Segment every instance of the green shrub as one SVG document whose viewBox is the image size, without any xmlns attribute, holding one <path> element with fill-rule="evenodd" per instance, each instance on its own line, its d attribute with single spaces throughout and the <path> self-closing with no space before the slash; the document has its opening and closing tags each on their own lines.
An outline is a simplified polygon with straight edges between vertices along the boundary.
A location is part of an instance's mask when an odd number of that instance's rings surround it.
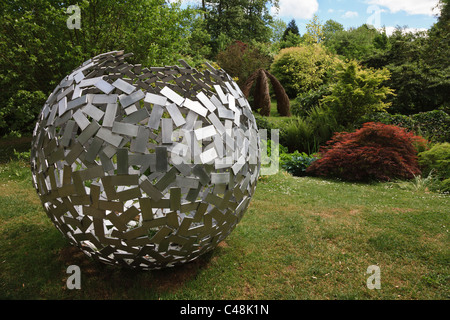
<svg viewBox="0 0 450 320">
<path fill-rule="evenodd" d="M 433 171 L 436 176 L 443 180 L 450 178 L 450 143 L 441 143 L 433 146 L 430 150 L 419 153 L 418 160 L 423 172 L 423 173 L 427 174 Z"/>
<path fill-rule="evenodd" d="M 387 112 L 376 112 L 367 114 L 360 118 L 356 125 L 358 127 L 362 126 L 362 124 L 370 122 L 374 122 L 398 126 L 406 129 L 409 131 L 414 131 L 415 123 L 413 119 L 410 116 L 398 114 L 390 114 Z"/>
<path fill-rule="evenodd" d="M 4 135 L 14 133 L 25 133 L 29 134 L 32 133 L 38 113 L 44 105 L 47 96 L 41 91 L 34 91 L 18 90 L 9 98 L 3 106 L 0 106 L 0 135 Z"/>
<path fill-rule="evenodd" d="M 294 101 L 291 106 L 291 113 L 296 116 L 307 116 L 308 112 L 314 108 L 320 106 L 320 101 L 325 95 L 329 95 L 331 93 L 328 85 L 322 85 L 319 89 L 315 90 L 311 90 L 305 93 L 300 94 Z"/>
<path fill-rule="evenodd" d="M 385 86 L 385 82 L 390 79 L 390 72 L 386 69 L 371 69 L 361 67 L 357 61 L 350 61 L 349 62 L 340 64 L 336 70 L 336 75 L 337 81 L 332 84 L 330 88 L 331 92 L 329 95 L 325 95 L 321 101 L 322 105 L 332 110 L 338 123 L 346 127 L 351 126 L 360 118 L 368 113 L 386 110 L 391 104 L 386 102 L 388 96 L 393 95 L 393 90 Z"/>
<path fill-rule="evenodd" d="M 317 159 L 317 157 L 311 156 L 305 153 L 301 153 L 297 151 L 291 154 L 281 154 L 280 159 L 280 164 L 282 168 L 291 174 L 295 176 L 305 176 L 307 168 Z"/>
<path fill-rule="evenodd" d="M 321 45 L 304 45 L 300 47 L 294 47 L 283 49 L 280 52 L 275 58 L 271 66 L 271 73 L 278 79 L 285 89 L 288 96 L 293 98 L 302 93 L 308 92 L 310 90 L 316 90 L 322 85 L 327 82 L 331 70 L 334 70 L 338 60 L 336 56 L 327 52 Z"/>
<path fill-rule="evenodd" d="M 268 131 L 272 129 L 276 129 L 273 123 L 272 123 L 265 117 L 264 117 L 257 113 L 254 113 L 254 115 L 256 122 L 258 130 L 264 129 L 268 130 Z"/>
<path fill-rule="evenodd" d="M 310 110 L 305 117 L 279 118 L 281 117 L 266 118 L 255 115 L 258 128 L 271 129 L 280 129 L 280 134 L 279 138 L 280 143 L 287 148 L 290 153 L 297 151 L 311 154 L 317 152 L 320 146 L 327 142 L 339 128 L 336 121 L 331 112 L 325 108 L 316 106 Z"/>
<path fill-rule="evenodd" d="M 314 132 L 312 127 L 308 121 L 304 118 L 297 117 L 290 120 L 289 123 L 280 130 L 280 143 L 288 148 L 288 152 L 292 153 L 296 151 L 312 153 L 318 150 L 319 146 L 315 140 Z"/>
<path fill-rule="evenodd" d="M 411 117 L 415 124 L 415 129 L 419 135 L 420 134 L 428 139 L 428 140 L 438 142 L 450 142 L 450 115 L 442 110 L 432 110 L 434 111 L 425 112 L 412 115 Z"/>
<path fill-rule="evenodd" d="M 450 115 L 442 110 L 435 110 L 408 116 L 399 114 L 390 114 L 386 112 L 380 112 L 367 114 L 360 119 L 356 125 L 359 128 L 363 123 L 372 122 L 377 122 L 385 124 L 400 126 L 414 133 L 422 136 L 430 141 L 435 143 L 450 142 Z"/>
<path fill-rule="evenodd" d="M 440 191 L 444 193 L 444 192 L 446 193 L 450 193 L 450 178 L 443 180 L 440 185 Z"/>
</svg>

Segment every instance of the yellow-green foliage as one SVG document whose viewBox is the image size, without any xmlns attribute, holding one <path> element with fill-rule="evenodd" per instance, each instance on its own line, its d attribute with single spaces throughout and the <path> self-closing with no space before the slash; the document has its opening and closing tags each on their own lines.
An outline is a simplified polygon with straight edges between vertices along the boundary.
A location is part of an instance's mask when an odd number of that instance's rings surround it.
<svg viewBox="0 0 450 320">
<path fill-rule="evenodd" d="M 423 152 L 419 154 L 419 163 L 423 169 L 423 173 L 428 173 L 432 170 L 434 174 L 442 179 L 450 179 L 450 143 L 441 143 L 433 146 L 430 150 Z"/>
<path fill-rule="evenodd" d="M 271 73 L 278 79 L 285 89 L 288 95 L 291 99 L 295 98 L 298 94 L 318 89 L 323 84 L 327 77 L 328 72 L 334 69 L 339 61 L 337 57 L 331 54 L 320 44 L 307 45 L 282 49 L 279 54 L 275 57 L 271 67 Z"/>
<path fill-rule="evenodd" d="M 354 60 L 340 64 L 336 71 L 336 82 L 331 85 L 331 94 L 326 96 L 322 100 L 322 104 L 333 112 L 339 124 L 346 125 L 352 124 L 361 117 L 368 113 L 373 112 L 384 111 L 391 105 L 386 100 L 388 96 L 395 94 L 391 88 L 384 86 L 385 82 L 390 79 L 390 72 L 385 68 L 378 70 L 362 67 L 355 61 Z"/>
</svg>

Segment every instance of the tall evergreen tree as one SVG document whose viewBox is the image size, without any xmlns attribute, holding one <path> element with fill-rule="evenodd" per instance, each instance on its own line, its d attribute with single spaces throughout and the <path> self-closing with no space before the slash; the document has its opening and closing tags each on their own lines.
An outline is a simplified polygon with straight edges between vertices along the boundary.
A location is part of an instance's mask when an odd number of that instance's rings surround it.
<svg viewBox="0 0 450 320">
<path fill-rule="evenodd" d="M 290 33 L 300 36 L 299 30 L 295 20 L 293 18 L 289 23 L 285 31 L 284 32 L 282 39 L 284 41 L 286 41 L 289 34 Z"/>
</svg>

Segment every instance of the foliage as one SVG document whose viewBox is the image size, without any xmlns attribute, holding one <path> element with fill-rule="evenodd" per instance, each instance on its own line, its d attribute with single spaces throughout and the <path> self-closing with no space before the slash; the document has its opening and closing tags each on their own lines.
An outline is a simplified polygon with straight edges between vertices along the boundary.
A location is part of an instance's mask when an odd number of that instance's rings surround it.
<svg viewBox="0 0 450 320">
<path fill-rule="evenodd" d="M 321 86 L 316 90 L 311 90 L 307 92 L 301 94 L 297 96 L 297 97 L 292 104 L 291 109 L 293 115 L 298 116 L 307 116 L 308 112 L 315 107 L 320 107 L 322 98 L 327 95 L 331 94 L 330 88 L 329 84 L 325 84 Z"/>
<path fill-rule="evenodd" d="M 33 131 L 36 116 L 40 111 L 46 100 L 47 96 L 40 90 L 36 91 L 18 90 L 12 95 L 0 109 L 0 132 L 9 133 L 15 132 L 19 133 L 24 131 L 29 133 Z"/>
<path fill-rule="evenodd" d="M 287 27 L 284 32 L 282 38 L 283 41 L 286 41 L 288 35 L 291 34 L 295 35 L 300 36 L 299 30 L 297 25 L 295 19 L 293 19 L 288 23 Z"/>
<path fill-rule="evenodd" d="M 272 155 L 272 146 L 274 143 L 273 141 L 269 139 L 265 140 L 266 139 L 261 139 L 261 150 L 264 150 L 268 153 L 266 155 L 269 159 Z M 278 143 L 278 150 L 280 158 L 280 160 L 287 154 L 288 150 L 287 148 L 282 145 Z"/>
<path fill-rule="evenodd" d="M 317 89 L 327 80 L 328 74 L 337 65 L 337 59 L 326 51 L 319 43 L 315 45 L 304 45 L 299 47 L 295 47 L 283 49 L 280 52 L 275 58 L 271 66 L 271 72 L 281 83 L 285 89 L 287 94 L 291 99 L 302 93 Z"/>
<path fill-rule="evenodd" d="M 231 76 L 237 80 L 237 84 L 241 86 L 246 82 L 250 75 L 259 69 L 266 69 L 270 66 L 271 58 L 267 53 L 265 53 L 257 47 L 240 41 L 236 41 L 228 46 L 226 50 L 219 52 L 217 59 L 217 63 Z"/>
<path fill-rule="evenodd" d="M 380 31 L 365 24 L 357 28 L 350 28 L 349 30 L 345 30 L 337 23 L 331 20 L 326 23 L 324 30 L 325 39 L 324 44 L 333 52 L 348 59 L 352 59 L 360 61 L 364 61 L 367 57 L 375 55 L 375 54 L 385 52 L 389 44 L 387 34 L 382 30 Z"/>
<path fill-rule="evenodd" d="M 415 128 L 417 133 L 420 133 L 428 139 L 434 142 L 450 142 L 450 115 L 445 112 L 441 110 L 432 110 L 434 111 L 425 112 L 412 115 L 411 117 L 415 123 Z"/>
<path fill-rule="evenodd" d="M 45 100 L 62 78 L 83 62 L 96 55 L 104 52 L 121 49 L 127 52 L 133 52 L 134 56 L 130 61 L 152 66 L 176 63 L 188 49 L 189 27 L 197 17 L 197 12 L 191 8 L 181 9 L 179 3 L 168 4 L 165 0 L 147 0 L 113 1 L 109 0 L 56 2 L 48 0 L 19 0 L 15 1 L 2 1 L 0 5 L 0 15 L 1 19 L 0 32 L 0 108 L 3 121 L 0 125 L 0 135 L 8 134 L 12 127 L 29 134 L 32 123 Z M 71 4 L 78 4 L 81 10 L 81 29 L 68 29 L 66 22 L 69 16 L 66 11 Z M 18 119 L 17 112 L 24 112 L 23 119 Z"/>
<path fill-rule="evenodd" d="M 313 156 L 309 156 L 308 154 L 296 151 L 291 154 L 281 154 L 280 159 L 280 164 L 282 168 L 291 174 L 295 176 L 301 177 L 306 175 L 306 170 L 313 162 L 317 160 L 317 158 Z"/>
<path fill-rule="evenodd" d="M 282 49 L 293 47 L 298 47 L 302 45 L 303 39 L 301 36 L 291 32 L 289 32 L 284 39 L 283 39 L 277 44 L 278 46 L 278 51 Z"/>
<path fill-rule="evenodd" d="M 320 146 L 326 143 L 333 135 L 337 131 L 339 127 L 331 112 L 322 107 L 315 107 L 308 112 L 306 117 L 294 117 L 281 128 L 280 137 L 280 143 L 286 146 L 291 153 L 296 151 L 303 152 L 310 154 L 317 152 Z"/>
<path fill-rule="evenodd" d="M 260 42 L 268 42 L 272 35 L 272 31 L 270 27 L 273 19 L 269 12 L 268 5 L 271 4 L 278 7 L 278 0 L 211 0 L 209 1 L 202 1 L 201 7 L 205 14 L 207 32 L 211 35 L 211 43 L 213 55 L 224 49 L 220 47 L 220 41 L 226 38 L 232 41 L 238 40 L 246 42 L 253 40 Z"/>
<path fill-rule="evenodd" d="M 318 15 L 314 14 L 313 18 L 306 24 L 306 30 L 307 30 L 304 36 L 305 42 L 309 44 L 316 44 L 320 43 L 324 41 L 325 37 L 323 26 L 319 19 Z"/>
<path fill-rule="evenodd" d="M 331 110 L 339 124 L 346 126 L 352 125 L 358 119 L 368 113 L 378 111 L 384 111 L 391 105 L 385 101 L 388 96 L 393 94 L 393 90 L 384 86 L 384 82 L 389 79 L 389 71 L 385 69 L 380 70 L 368 69 L 362 68 L 356 61 L 352 60 L 347 63 L 341 63 L 336 71 L 336 75 L 337 81 L 331 85 L 331 94 L 326 96 L 322 100 L 322 104 Z"/>
<path fill-rule="evenodd" d="M 387 85 L 396 91 L 396 95 L 389 98 L 392 105 L 390 113 L 412 114 L 434 110 L 440 107 L 448 106 L 450 99 L 450 83 L 448 76 L 450 69 L 450 62 L 448 58 L 448 44 L 445 40 L 448 36 L 448 30 L 438 28 L 435 24 L 429 32 L 409 32 L 399 28 L 390 36 L 385 50 L 381 50 L 366 57 L 362 63 L 367 66 L 379 68 L 387 68 L 392 73 Z"/>
<path fill-rule="evenodd" d="M 350 133 L 344 132 L 336 134 L 320 151 L 321 158 L 313 163 L 308 169 L 308 173 L 320 176 L 340 178 L 345 180 L 356 181 L 367 181 L 371 180 L 388 181 L 394 179 L 412 179 L 421 173 L 417 159 L 417 149 L 413 146 L 419 144 L 426 144 L 426 142 L 422 137 L 416 136 L 402 128 L 390 125 L 386 125 L 379 123 L 365 123 L 362 128 Z"/>
<path fill-rule="evenodd" d="M 264 129 L 267 130 L 276 129 L 274 125 L 269 121 L 267 117 L 262 116 L 256 113 L 254 113 L 254 115 L 256 122 L 258 130 Z"/>
<path fill-rule="evenodd" d="M 336 33 L 344 31 L 344 28 L 342 24 L 336 21 L 329 19 L 331 20 L 327 20 L 323 26 L 324 41 L 325 45 L 329 40 L 329 39 L 333 39 Z"/>
<path fill-rule="evenodd" d="M 430 150 L 419 153 L 418 159 L 419 163 L 422 168 L 423 172 L 427 174 L 432 172 L 442 180 L 450 178 L 450 143 L 442 143 L 434 145 Z"/>
<path fill-rule="evenodd" d="M 284 33 L 286 28 L 287 28 L 287 24 L 283 20 L 279 18 L 275 18 L 270 25 L 272 29 L 272 33 L 271 42 L 274 43 L 281 41 L 283 38 Z"/>
<path fill-rule="evenodd" d="M 394 125 L 402 127 L 417 134 L 422 136 L 428 140 L 435 143 L 440 142 L 450 142 L 450 115 L 441 110 L 435 110 L 427 112 L 412 115 L 390 114 L 386 112 L 382 112 L 367 114 L 360 119 L 357 123 L 357 127 L 366 122 L 381 122 L 381 123 Z"/>
</svg>

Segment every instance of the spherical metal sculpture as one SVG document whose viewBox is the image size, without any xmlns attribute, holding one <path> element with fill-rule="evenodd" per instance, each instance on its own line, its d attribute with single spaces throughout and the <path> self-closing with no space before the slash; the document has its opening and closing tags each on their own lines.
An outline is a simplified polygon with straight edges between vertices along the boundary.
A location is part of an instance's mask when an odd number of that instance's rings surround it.
<svg viewBox="0 0 450 320">
<path fill-rule="evenodd" d="M 222 70 L 217 70 L 207 63 L 205 71 L 199 72 L 180 59 L 181 66 L 152 67 L 148 68 L 127 63 L 125 59 L 128 55 L 119 50 L 100 55 L 87 61 L 61 81 L 47 100 L 39 116 L 33 135 L 31 158 L 33 182 L 47 214 L 59 231 L 72 243 L 89 256 L 103 263 L 147 270 L 169 267 L 191 261 L 210 250 L 227 237 L 241 219 L 254 193 L 260 169 L 260 143 L 255 120 L 248 103 L 236 83 Z"/>
</svg>

